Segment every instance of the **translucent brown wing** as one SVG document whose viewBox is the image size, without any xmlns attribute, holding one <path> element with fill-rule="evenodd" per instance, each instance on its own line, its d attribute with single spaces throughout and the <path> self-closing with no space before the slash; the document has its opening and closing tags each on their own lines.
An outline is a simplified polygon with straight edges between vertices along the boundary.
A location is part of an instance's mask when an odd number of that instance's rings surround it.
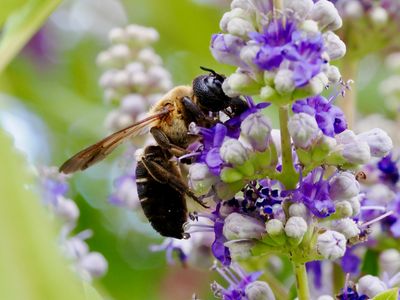
<svg viewBox="0 0 400 300">
<path fill-rule="evenodd" d="M 112 134 L 79 152 L 65 162 L 59 169 L 60 172 L 67 174 L 86 169 L 97 162 L 102 160 L 109 154 L 119 145 L 128 138 L 137 135 L 143 134 L 144 129 L 148 128 L 162 117 L 169 113 L 169 109 L 165 109 L 160 112 L 152 115 L 138 122 Z"/>
</svg>

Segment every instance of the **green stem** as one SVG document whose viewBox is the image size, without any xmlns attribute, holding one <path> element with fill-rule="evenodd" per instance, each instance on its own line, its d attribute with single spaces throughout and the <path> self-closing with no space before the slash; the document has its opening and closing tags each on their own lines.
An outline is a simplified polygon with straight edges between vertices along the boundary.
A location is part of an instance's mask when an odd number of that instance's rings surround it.
<svg viewBox="0 0 400 300">
<path fill-rule="evenodd" d="M 291 138 L 288 129 L 289 109 L 289 105 L 284 105 L 279 107 L 279 117 L 280 127 L 282 159 L 282 171 L 280 175 L 280 181 L 284 184 L 286 189 L 294 189 L 298 180 L 299 176 L 294 167 L 292 156 L 292 151 Z"/>
<path fill-rule="evenodd" d="M 308 285 L 308 280 L 307 275 L 306 268 L 304 263 L 299 263 L 293 262 L 294 266 L 296 281 L 297 296 L 299 300 L 309 300 L 310 298 L 309 290 Z"/>
</svg>

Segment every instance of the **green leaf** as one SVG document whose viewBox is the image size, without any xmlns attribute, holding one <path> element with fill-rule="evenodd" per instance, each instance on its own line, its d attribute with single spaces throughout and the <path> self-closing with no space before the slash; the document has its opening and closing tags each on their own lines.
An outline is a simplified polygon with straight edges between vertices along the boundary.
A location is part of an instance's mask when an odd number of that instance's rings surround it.
<svg viewBox="0 0 400 300">
<path fill-rule="evenodd" d="M 0 147 L 1 151 L 0 160 L 1 169 L 0 176 L 0 234 L 2 242 L 0 249 L 0 299 L 51 299 L 66 300 L 75 299 L 79 300 L 98 299 L 90 295 L 85 295 L 83 288 L 77 277 L 69 269 L 68 263 L 60 254 L 54 223 L 50 222 L 49 218 L 33 189 L 34 184 L 33 179 L 29 172 L 24 158 L 13 147 L 11 139 L 0 128 Z"/>
<path fill-rule="evenodd" d="M 398 298 L 399 289 L 398 288 L 394 288 L 389 290 L 388 290 L 379 294 L 372 299 L 373 300 L 397 300 Z"/>
<path fill-rule="evenodd" d="M 3 29 L 3 33 L 0 40 L 0 74 L 16 55 L 30 39 L 33 35 L 41 26 L 47 18 L 60 3 L 62 0 L 31 0 L 17 10 L 13 12 L 7 19 Z M 15 2 L 21 1 L 19 0 Z M 1 22 L 1 15 L 0 20 Z"/>
</svg>

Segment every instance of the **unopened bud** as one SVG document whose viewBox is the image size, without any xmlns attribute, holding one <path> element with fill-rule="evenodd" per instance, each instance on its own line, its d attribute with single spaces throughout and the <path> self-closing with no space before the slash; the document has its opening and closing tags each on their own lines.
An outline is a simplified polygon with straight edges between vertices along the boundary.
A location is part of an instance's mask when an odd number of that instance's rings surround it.
<svg viewBox="0 0 400 300">
<path fill-rule="evenodd" d="M 305 205 L 301 203 L 294 203 L 290 205 L 289 210 L 289 215 L 292 217 L 297 216 L 295 217 L 300 217 L 304 219 L 306 219 L 308 211 Z"/>
<path fill-rule="evenodd" d="M 262 87 L 247 74 L 243 72 L 236 72 L 231 74 L 228 78 L 224 80 L 222 87 L 225 94 L 231 97 L 235 97 L 244 94 L 257 94 Z"/>
<path fill-rule="evenodd" d="M 91 252 L 83 257 L 79 262 L 79 267 L 81 268 L 90 274 L 90 276 L 95 278 L 100 277 L 105 274 L 108 268 L 108 264 L 106 260 L 103 255 L 97 252 Z"/>
<path fill-rule="evenodd" d="M 292 71 L 288 69 L 280 69 L 277 73 L 274 79 L 274 83 L 276 91 L 281 95 L 288 95 L 292 93 L 296 87 L 293 78 L 293 71 Z"/>
<path fill-rule="evenodd" d="M 266 150 L 270 141 L 271 125 L 267 117 L 260 112 L 255 113 L 251 114 L 244 119 L 241 124 L 241 133 L 244 138 L 250 143 L 254 150 L 262 152 Z"/>
<path fill-rule="evenodd" d="M 109 41 L 113 44 L 125 43 L 127 41 L 127 37 L 123 28 L 117 27 L 110 30 L 108 37 Z"/>
<path fill-rule="evenodd" d="M 330 2 L 326 0 L 320 0 L 314 4 L 314 6 L 311 12 L 311 18 L 316 21 L 317 21 L 321 30 L 336 30 L 342 26 L 342 20 L 337 10 L 334 5 Z"/>
<path fill-rule="evenodd" d="M 244 40 L 236 36 L 229 34 L 216 34 L 213 35 L 210 48 L 213 56 L 219 62 L 231 65 L 242 66 L 243 64 L 239 56 L 241 50 L 245 44 Z"/>
<path fill-rule="evenodd" d="M 347 239 L 358 236 L 360 234 L 360 230 L 355 221 L 349 218 L 345 218 L 334 222 L 333 225 L 333 229 L 343 234 L 346 238 Z"/>
<path fill-rule="evenodd" d="M 242 240 L 235 240 L 229 241 L 224 243 L 224 246 L 228 247 L 231 258 L 236 261 L 244 260 L 250 258 L 252 255 L 251 249 L 255 246 L 255 242 L 252 240 L 244 239 Z"/>
<path fill-rule="evenodd" d="M 316 300 L 334 300 L 334 298 L 328 295 L 323 295 L 317 298 L 319 299 Z"/>
<path fill-rule="evenodd" d="M 230 34 L 238 36 L 243 38 L 247 38 L 248 34 L 255 31 L 255 29 L 251 22 L 249 20 L 241 18 L 233 18 L 228 22 L 226 31 Z"/>
<path fill-rule="evenodd" d="M 322 131 L 320 130 L 316 121 L 314 117 L 304 113 L 293 114 L 288 123 L 288 129 L 291 136 L 296 147 L 300 147 L 301 148 L 306 149 L 312 145 L 322 135 Z"/>
<path fill-rule="evenodd" d="M 301 239 L 307 231 L 308 227 L 306 222 L 303 218 L 299 217 L 290 217 L 285 225 L 284 229 L 287 236 L 296 239 Z"/>
<path fill-rule="evenodd" d="M 359 214 L 361 207 L 360 199 L 360 195 L 358 195 L 348 200 L 352 208 L 353 212 L 352 216 L 355 216 Z"/>
<path fill-rule="evenodd" d="M 358 282 L 358 288 L 357 290 L 360 295 L 365 295 L 369 298 L 372 298 L 388 289 L 388 288 L 385 283 L 378 278 L 378 277 L 370 275 L 366 275 L 366 276 L 361 277 Z"/>
<path fill-rule="evenodd" d="M 378 128 L 374 128 L 374 129 L 368 131 L 360 134 L 358 136 L 360 140 L 365 141 L 368 145 L 370 149 L 371 156 L 376 157 L 383 157 L 387 155 L 393 148 L 393 144 L 391 139 L 387 134 L 386 132 Z"/>
<path fill-rule="evenodd" d="M 325 89 L 329 82 L 329 80 L 326 74 L 322 72 L 320 72 L 315 76 L 310 79 L 308 84 L 307 88 L 312 95 L 316 95 L 322 93 Z"/>
<path fill-rule="evenodd" d="M 380 254 L 379 259 L 380 269 L 382 273 L 384 272 L 388 274 L 389 277 L 391 277 L 397 273 L 400 269 L 400 253 L 398 250 L 394 249 L 387 249 Z"/>
<path fill-rule="evenodd" d="M 195 163 L 190 166 L 189 173 L 189 186 L 193 192 L 197 195 L 203 195 L 205 194 L 211 189 L 212 185 L 216 183 L 217 179 L 217 178 L 210 173 L 207 165 L 202 163 Z"/>
<path fill-rule="evenodd" d="M 263 234 L 265 233 L 265 224 L 259 220 L 246 215 L 244 215 L 237 213 L 231 213 L 226 219 L 223 228 L 223 233 L 225 237 L 229 240 L 244 239 L 261 239 Z"/>
<path fill-rule="evenodd" d="M 220 149 L 220 155 L 223 160 L 228 163 L 235 165 L 241 165 L 247 161 L 248 159 L 248 154 L 246 149 L 242 144 L 241 142 L 235 139 L 226 139 L 223 143 Z"/>
<path fill-rule="evenodd" d="M 349 199 L 356 196 L 360 193 L 360 186 L 358 182 L 353 174 L 349 172 L 342 172 L 332 178 L 329 183 L 329 194 L 332 200 L 344 200 Z"/>
<path fill-rule="evenodd" d="M 275 300 L 275 297 L 271 289 L 267 283 L 262 281 L 254 281 L 247 285 L 245 289 L 245 294 L 248 300 Z"/>
<path fill-rule="evenodd" d="M 324 47 L 328 54 L 330 59 L 333 60 L 341 58 L 345 55 L 346 51 L 346 46 L 344 42 L 334 33 L 330 31 L 327 32 L 323 34 L 324 42 Z"/>
<path fill-rule="evenodd" d="M 314 4 L 312 0 L 304 0 L 300 1 L 296 0 L 284 0 L 283 6 L 284 8 L 293 12 L 297 15 L 296 16 L 300 17 L 301 19 L 307 17 L 309 13 L 313 7 L 313 3 Z"/>
<path fill-rule="evenodd" d="M 330 230 L 327 231 L 319 235 L 317 241 L 317 249 L 318 253 L 322 255 L 325 259 L 334 260 L 343 256 L 346 250 L 346 239 L 344 235 L 338 232 Z"/>
<path fill-rule="evenodd" d="M 361 140 L 350 130 L 346 130 L 335 136 L 338 143 L 338 146 L 342 148 L 341 153 L 344 159 L 353 164 L 363 164 L 368 163 L 371 157 L 369 145 L 366 142 Z"/>
<path fill-rule="evenodd" d="M 383 25 L 387 23 L 388 19 L 388 12 L 383 7 L 379 6 L 374 6 L 370 11 L 369 13 L 370 17 L 374 24 L 379 25 Z"/>
<path fill-rule="evenodd" d="M 349 0 L 344 3 L 344 8 L 343 6 L 344 13 L 347 17 L 357 19 L 355 18 L 359 18 L 363 15 L 364 9 L 362 5 L 359 1 L 360 0 Z"/>
<path fill-rule="evenodd" d="M 351 204 L 349 201 L 343 200 L 345 201 L 336 201 L 335 204 L 335 214 L 338 216 L 343 218 L 352 216 L 353 214 L 353 209 Z"/>
</svg>

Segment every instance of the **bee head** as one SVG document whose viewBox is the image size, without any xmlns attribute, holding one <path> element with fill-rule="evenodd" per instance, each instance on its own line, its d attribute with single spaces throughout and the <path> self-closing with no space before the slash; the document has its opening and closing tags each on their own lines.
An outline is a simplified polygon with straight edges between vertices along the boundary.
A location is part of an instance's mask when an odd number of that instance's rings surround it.
<svg viewBox="0 0 400 300">
<path fill-rule="evenodd" d="M 201 75 L 197 77 L 193 80 L 193 92 L 195 96 L 200 107 L 209 111 L 217 112 L 222 110 L 228 107 L 230 103 L 231 99 L 224 92 L 222 88 L 223 81 L 225 80 L 225 76 L 217 73 L 213 70 L 207 68 L 201 67 L 201 69 L 211 73 L 207 75 Z"/>
</svg>

